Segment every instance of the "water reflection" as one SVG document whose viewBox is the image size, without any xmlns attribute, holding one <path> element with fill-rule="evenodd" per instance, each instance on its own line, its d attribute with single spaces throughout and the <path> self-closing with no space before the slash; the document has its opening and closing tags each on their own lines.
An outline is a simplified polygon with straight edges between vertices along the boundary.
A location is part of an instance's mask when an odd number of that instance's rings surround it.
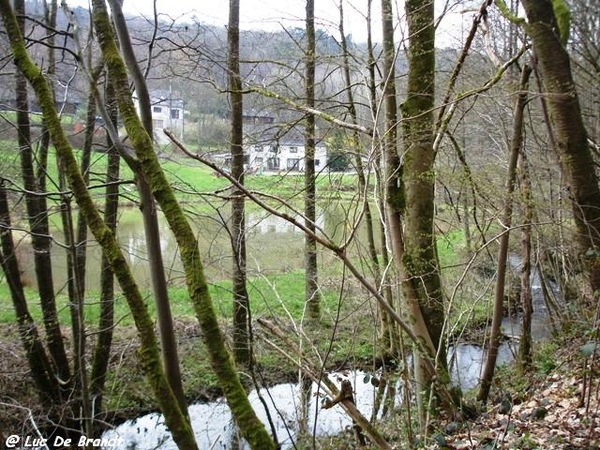
<svg viewBox="0 0 600 450">
<path fill-rule="evenodd" d="M 263 211 L 250 211 L 246 215 L 248 268 L 250 276 L 255 272 L 265 273 L 295 270 L 303 267 L 304 233 L 284 219 L 268 214 Z M 206 274 L 211 282 L 230 278 L 232 265 L 230 234 L 228 230 L 229 213 L 216 211 L 213 215 L 190 212 L 190 222 L 199 240 L 200 250 Z M 118 240 L 127 258 L 134 276 L 142 288 L 149 288 L 151 279 L 147 262 L 146 240 L 140 213 L 136 208 L 122 208 L 117 234 Z M 177 244 L 163 215 L 159 213 L 160 244 L 165 267 L 170 284 L 183 284 L 184 273 L 180 262 Z M 99 290 L 101 259 L 101 250 L 90 233 L 88 244 L 86 282 L 86 289 Z M 66 285 L 67 279 L 66 256 L 62 243 L 65 239 L 58 230 L 52 234 L 56 243 L 53 247 L 53 270 L 56 285 L 58 289 Z M 318 210 L 316 226 L 332 234 L 346 222 L 344 210 L 334 205 Z M 32 263 L 25 266 L 27 279 L 36 280 Z M 321 259 L 324 264 L 332 258 L 328 252 L 319 249 Z M 61 227 L 56 222 L 53 228 L 57 230 Z M 302 217 L 298 215 L 294 218 L 300 221 Z"/>
<path fill-rule="evenodd" d="M 237 440 L 237 430 L 225 401 L 221 399 L 210 403 L 191 405 L 189 409 L 193 429 L 200 449 L 233 449 Z M 261 390 L 261 394 L 268 405 L 281 448 L 291 448 L 298 437 L 301 410 L 300 403 L 301 393 L 298 383 L 285 383 Z M 122 438 L 121 448 L 147 450 L 158 448 L 162 450 L 169 450 L 177 448 L 164 423 L 162 415 L 154 413 L 123 424 L 115 429 L 104 433 L 104 438 Z M 335 435 L 353 424 L 339 405 L 329 409 L 321 409 L 321 400 L 323 392 L 316 383 L 312 383 L 308 409 L 308 430 L 318 436 Z M 354 396 L 357 407 L 365 417 L 370 417 L 373 407 L 376 388 L 369 382 L 365 382 L 365 372 L 353 371 L 345 374 L 331 374 L 330 378 L 334 380 L 343 378 L 350 379 L 354 388 Z M 249 400 L 263 423 L 268 423 L 266 412 L 257 392 L 253 390 L 249 395 Z M 240 449 L 249 448 L 244 442 L 240 442 Z"/>
<path fill-rule="evenodd" d="M 200 449 L 221 449 L 250 448 L 239 437 L 229 409 L 223 398 L 213 402 L 190 405 L 189 410 L 193 429 Z M 282 449 L 292 448 L 298 437 L 301 422 L 303 424 L 300 386 L 296 383 L 285 383 L 261 390 L 261 394 L 266 401 Z M 107 439 L 121 438 L 121 447 L 111 450 L 130 449 L 150 450 L 157 448 L 163 450 L 173 450 L 177 448 L 164 422 L 163 416 L 158 413 L 153 413 L 125 423 L 103 435 Z M 352 423 L 339 404 L 330 409 L 320 409 L 323 391 L 313 382 L 310 394 L 304 397 L 309 399 L 307 423 L 308 432 L 318 437 L 335 435 L 350 428 Z M 464 390 L 473 388 L 478 385 L 485 354 L 483 349 L 476 345 L 461 344 L 449 349 L 452 380 Z M 338 374 L 331 374 L 330 379 L 338 381 L 343 378 L 349 379 L 353 385 L 355 401 L 358 409 L 365 417 L 370 418 L 373 411 L 377 389 L 371 383 L 369 377 L 365 378 L 365 372 L 357 370 Z M 268 424 L 267 415 L 255 389 L 249 395 L 250 402 L 262 422 Z M 513 361 L 514 350 L 508 342 L 500 346 L 497 364 L 501 365 Z M 392 394 L 396 405 L 400 405 L 402 388 L 399 381 L 394 384 Z M 377 413 L 377 418 L 381 418 L 381 410 Z"/>
</svg>

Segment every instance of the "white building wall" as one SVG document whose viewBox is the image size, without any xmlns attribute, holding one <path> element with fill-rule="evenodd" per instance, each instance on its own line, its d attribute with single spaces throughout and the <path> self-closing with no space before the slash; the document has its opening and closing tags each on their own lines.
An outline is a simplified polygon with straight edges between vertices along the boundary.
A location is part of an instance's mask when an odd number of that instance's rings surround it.
<svg viewBox="0 0 600 450">
<path fill-rule="evenodd" d="M 248 159 L 248 168 L 255 170 L 296 171 L 300 172 L 304 171 L 305 165 L 305 149 L 304 145 L 280 145 L 277 152 L 268 146 L 259 146 L 255 145 L 250 147 L 247 151 Z M 315 150 L 315 167 L 316 171 L 322 171 L 327 165 L 327 153 L 326 148 L 322 146 L 318 146 Z"/>
<path fill-rule="evenodd" d="M 169 129 L 180 138 L 183 138 L 184 124 L 184 110 L 171 104 L 167 101 L 153 104 L 152 111 L 153 124 L 156 138 L 161 142 L 169 139 L 163 134 L 163 129 Z"/>
</svg>

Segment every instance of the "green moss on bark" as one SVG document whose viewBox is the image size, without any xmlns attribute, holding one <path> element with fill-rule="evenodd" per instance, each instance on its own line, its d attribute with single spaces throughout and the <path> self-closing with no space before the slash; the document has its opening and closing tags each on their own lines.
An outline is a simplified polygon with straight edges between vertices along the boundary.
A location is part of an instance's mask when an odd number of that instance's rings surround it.
<svg viewBox="0 0 600 450">
<path fill-rule="evenodd" d="M 135 110 L 131 94 L 128 89 L 128 78 L 126 68 L 116 46 L 108 14 L 103 0 L 94 0 L 94 24 L 112 83 L 116 89 L 117 100 L 123 121 L 145 177 L 157 202 L 161 208 L 177 241 L 186 276 L 188 290 L 202 333 L 202 337 L 210 356 L 211 364 L 237 423 L 244 437 L 254 449 L 274 449 L 275 445 L 262 423 L 257 417 L 248 400 L 247 395 L 241 383 L 219 326 L 203 269 L 196 237 L 176 198 L 155 154 L 151 137 L 147 134 Z"/>
<path fill-rule="evenodd" d="M 177 443 L 183 448 L 192 449 L 197 448 L 193 433 L 178 407 L 177 402 L 165 378 L 160 361 L 158 346 L 154 333 L 153 324 L 144 301 L 123 254 L 113 233 L 106 225 L 94 204 L 81 173 L 72 148 L 61 126 L 48 83 L 40 70 L 30 59 L 8 0 L 0 0 L 1 12 L 14 56 L 15 63 L 28 80 L 35 92 L 41 107 L 45 122 L 68 181 L 81 212 L 94 236 L 100 245 L 117 279 L 131 310 L 140 338 L 139 358 L 152 390 L 165 416 L 166 421 Z"/>
</svg>

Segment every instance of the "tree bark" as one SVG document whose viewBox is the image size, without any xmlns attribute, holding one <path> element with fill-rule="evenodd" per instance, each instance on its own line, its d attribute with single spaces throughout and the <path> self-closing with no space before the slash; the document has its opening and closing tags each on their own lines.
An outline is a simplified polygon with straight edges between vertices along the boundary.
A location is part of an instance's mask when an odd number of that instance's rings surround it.
<svg viewBox="0 0 600 450">
<path fill-rule="evenodd" d="M 315 134 L 316 130 L 314 114 L 307 113 L 305 120 L 305 148 L 304 171 L 305 188 L 304 197 L 304 211 L 306 219 L 306 227 L 312 232 L 316 232 L 316 196 L 315 173 Z M 320 294 L 318 284 L 318 267 L 316 242 L 308 233 L 305 237 L 305 297 L 307 314 L 309 318 L 315 320 L 320 318 Z M 305 84 L 306 106 L 312 110 L 315 106 L 315 59 L 316 55 L 315 34 L 314 0 L 306 0 L 306 36 L 307 40 L 305 54 Z"/>
<path fill-rule="evenodd" d="M 95 407 L 98 412 L 103 412 L 103 401 L 104 387 L 108 370 L 112 345 L 114 320 L 114 275 L 107 258 L 103 254 L 101 262 L 100 283 L 100 313 L 97 340 L 94 349 L 90 379 L 91 383 L 90 391 L 95 400 Z M 118 184 L 121 158 L 115 145 L 107 134 L 108 161 L 106 172 L 106 190 L 104 204 L 104 221 L 113 234 L 116 234 L 119 196 L 119 188 Z M 116 126 L 118 114 L 114 90 L 110 82 L 105 85 L 105 104 L 112 123 Z"/>
<path fill-rule="evenodd" d="M 246 242 L 245 219 L 245 198 L 242 192 L 236 188 L 233 193 L 231 206 L 232 210 L 232 220 L 231 235 L 233 258 L 233 345 L 235 361 L 240 364 L 248 364 L 251 359 L 250 336 L 250 303 L 246 285 Z M 228 35 L 229 53 L 229 78 L 231 113 L 231 174 L 242 186 L 244 182 L 243 118 L 243 99 L 239 57 L 239 22 L 240 0 L 230 0 Z"/>
<path fill-rule="evenodd" d="M 551 0 L 522 0 L 528 21 L 525 30 L 532 40 L 540 74 L 547 96 L 547 100 L 556 140 L 556 150 L 559 158 L 560 166 L 568 185 L 575 222 L 576 232 L 575 238 L 578 244 L 579 252 L 593 292 L 597 293 L 600 289 L 600 193 L 597 174 L 593 169 L 594 161 L 588 143 L 588 137 L 583 121 L 579 99 L 571 70 L 569 54 L 562 43 Z"/>
<path fill-rule="evenodd" d="M 405 206 L 403 210 L 405 221 L 405 236 L 402 263 L 404 275 L 403 292 L 409 307 L 409 312 L 415 321 L 415 332 L 428 343 L 435 358 L 437 375 L 443 385 L 449 382 L 443 333 L 445 318 L 444 302 L 434 230 L 434 190 L 435 180 L 434 165 L 435 153 L 433 148 L 434 134 L 435 51 L 434 4 L 428 0 L 408 0 L 405 4 L 408 24 L 409 44 L 409 63 L 406 99 L 402 106 L 403 120 Z M 422 419 L 426 417 L 431 390 L 432 374 L 427 373 L 422 363 L 423 355 L 415 355 L 415 364 L 417 391 L 424 394 L 421 399 L 419 411 Z"/>
</svg>

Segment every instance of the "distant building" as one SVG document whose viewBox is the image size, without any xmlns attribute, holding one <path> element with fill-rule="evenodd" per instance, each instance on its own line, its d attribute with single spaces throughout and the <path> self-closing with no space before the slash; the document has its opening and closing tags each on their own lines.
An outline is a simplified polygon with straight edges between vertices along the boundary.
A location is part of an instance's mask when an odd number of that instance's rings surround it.
<svg viewBox="0 0 600 450">
<path fill-rule="evenodd" d="M 274 117 L 268 114 L 261 112 L 251 109 L 253 110 L 244 111 L 242 115 L 242 119 L 244 126 L 251 126 L 262 125 L 273 124 L 275 120 Z"/>
<path fill-rule="evenodd" d="M 299 125 L 291 127 L 284 124 L 277 124 L 274 117 L 264 113 L 251 110 L 243 113 L 244 135 L 244 160 L 247 170 L 251 172 L 276 171 L 295 172 L 303 172 L 305 168 L 305 147 L 304 128 Z M 323 142 L 317 138 L 315 146 L 315 171 L 323 171 L 327 166 L 327 151 Z"/>
<path fill-rule="evenodd" d="M 269 143 L 256 143 L 248 145 L 245 149 L 247 163 L 247 167 L 253 171 L 272 171 L 303 172 L 305 169 L 305 158 L 306 152 L 304 139 L 302 138 L 284 136 Z M 325 145 L 321 142 L 317 142 L 315 149 L 315 171 L 323 171 L 327 166 L 327 151 Z"/>
<path fill-rule="evenodd" d="M 180 98 L 172 97 L 168 91 L 151 91 L 150 95 L 154 136 L 154 140 L 159 144 L 164 144 L 169 142 L 168 137 L 164 134 L 163 129 L 167 129 L 180 139 L 183 140 L 185 128 L 184 115 L 184 101 Z M 134 98 L 136 105 L 139 111 L 139 102 L 135 96 Z"/>
</svg>

